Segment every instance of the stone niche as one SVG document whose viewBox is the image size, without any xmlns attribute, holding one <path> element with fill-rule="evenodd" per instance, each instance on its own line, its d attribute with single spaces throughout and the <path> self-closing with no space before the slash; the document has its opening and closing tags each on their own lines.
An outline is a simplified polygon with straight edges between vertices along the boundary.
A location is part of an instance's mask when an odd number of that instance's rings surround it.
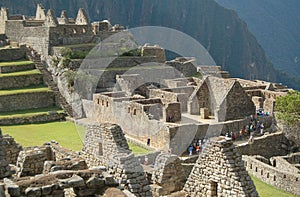
<svg viewBox="0 0 300 197">
<path fill-rule="evenodd" d="M 238 152 L 232 142 L 229 138 L 220 137 L 211 139 L 196 162 L 188 179 L 185 185 L 184 189 L 187 194 L 192 197 L 209 196 L 246 196 L 250 197 L 259 196 L 254 185 L 244 166 L 241 155 Z"/>
</svg>

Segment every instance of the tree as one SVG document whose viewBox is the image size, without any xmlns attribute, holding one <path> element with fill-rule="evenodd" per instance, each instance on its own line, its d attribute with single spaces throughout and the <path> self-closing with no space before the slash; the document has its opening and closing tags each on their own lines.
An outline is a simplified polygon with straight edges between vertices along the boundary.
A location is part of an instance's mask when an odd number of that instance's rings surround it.
<svg viewBox="0 0 300 197">
<path fill-rule="evenodd" d="M 299 148 L 300 146 L 300 92 L 296 91 L 290 91 L 286 96 L 280 97 L 276 99 L 275 110 L 276 112 L 276 116 L 282 124 L 282 130 L 284 134 L 287 138 L 288 139 L 294 142 Z"/>
<path fill-rule="evenodd" d="M 282 97 L 278 97 L 276 100 L 275 109 L 277 117 L 285 123 L 289 125 L 293 125 L 299 123 L 300 123 L 300 92 L 298 91 L 289 91 L 287 95 Z"/>
</svg>

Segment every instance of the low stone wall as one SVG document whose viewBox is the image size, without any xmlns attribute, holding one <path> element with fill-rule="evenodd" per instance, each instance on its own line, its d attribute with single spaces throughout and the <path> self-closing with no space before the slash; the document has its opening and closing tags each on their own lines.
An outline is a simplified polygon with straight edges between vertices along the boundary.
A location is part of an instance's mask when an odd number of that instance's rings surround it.
<svg viewBox="0 0 300 197">
<path fill-rule="evenodd" d="M 0 179 L 4 178 L 5 177 L 9 177 L 11 174 L 9 166 L 9 162 L 7 161 L 5 147 L 6 143 L 3 138 L 1 128 L 0 131 Z"/>
<path fill-rule="evenodd" d="M 52 151 L 53 152 L 56 159 L 56 160 L 67 159 L 65 158 L 71 159 L 80 158 L 79 153 L 76 152 L 68 149 L 61 146 L 56 142 L 54 141 L 49 142 L 51 143 L 46 143 L 44 144 L 49 145 Z"/>
<path fill-rule="evenodd" d="M 135 157 L 140 161 L 141 164 L 145 164 L 145 158 L 147 158 L 148 162 L 147 161 L 147 165 L 154 165 L 156 159 L 159 154 L 161 154 L 161 151 L 157 151 L 143 155 L 139 155 Z"/>
<path fill-rule="evenodd" d="M 22 150 L 22 146 L 17 143 L 16 142 L 13 137 L 12 137 L 8 135 L 4 135 L 3 138 L 4 142 L 5 142 L 4 146 L 6 151 L 6 157 L 9 163 L 15 165 L 16 165 L 18 156 L 21 150 Z"/>
<path fill-rule="evenodd" d="M 52 173 L 44 175 L 40 175 L 33 177 L 29 180 L 15 179 L 4 179 L 5 188 L 10 196 L 17 197 L 30 196 L 34 197 L 39 196 L 55 196 L 59 197 L 64 196 L 70 196 L 65 193 L 65 189 L 69 188 L 73 188 L 74 194 L 72 195 L 80 197 L 87 196 L 91 196 L 103 194 L 106 189 L 110 187 L 117 187 L 118 185 L 111 176 L 104 173 L 99 169 L 90 169 L 88 170 L 83 170 L 75 171 L 69 170 L 59 171 Z"/>
<path fill-rule="evenodd" d="M 297 168 L 290 163 L 285 159 L 283 158 L 286 156 L 277 156 L 279 157 L 274 157 L 270 158 L 271 164 L 272 166 L 282 170 L 287 171 L 291 173 L 296 173 L 294 174 L 300 173 L 300 169 Z"/>
<path fill-rule="evenodd" d="M 33 92 L 5 95 L 1 95 L 0 98 L 0 112 L 10 111 L 21 110 L 36 108 L 43 108 L 50 107 L 55 105 L 54 96 L 54 95 L 52 91 L 42 91 L 40 92 Z"/>
<path fill-rule="evenodd" d="M 280 131 L 279 133 L 275 133 L 266 135 L 259 137 L 255 137 L 253 143 L 245 143 L 237 145 L 237 150 L 243 155 L 260 155 L 268 159 L 274 156 L 282 156 L 288 154 L 288 148 L 283 144 L 288 143 L 286 139 L 283 134 Z"/>
<path fill-rule="evenodd" d="M 154 186 L 152 187 L 154 191 L 153 192 L 153 196 L 162 196 L 170 194 L 174 192 L 180 191 L 184 188 L 185 179 L 183 167 L 180 160 L 177 155 L 174 155 L 166 153 L 161 153 L 163 154 L 158 155 L 155 162 L 154 169 L 152 176 L 152 178 Z"/>
<path fill-rule="evenodd" d="M 17 161 L 17 165 L 18 169 L 17 174 L 18 177 L 32 176 L 43 173 L 44 163 L 46 161 L 54 160 L 54 155 L 50 147 L 48 146 L 44 146 L 42 147 L 29 147 L 24 150 L 20 152 Z"/>
<path fill-rule="evenodd" d="M 34 63 L 25 65 L 18 65 L 16 62 L 16 65 L 10 66 L 1 66 L 0 69 L 0 73 L 8 73 L 21 71 L 30 70 L 34 69 L 35 67 Z"/>
<path fill-rule="evenodd" d="M 49 112 L 48 114 L 34 115 L 29 117 L 23 116 L 25 117 L 12 117 L 4 118 L 0 119 L 0 125 L 12 125 L 29 124 L 46 122 L 50 122 L 60 120 L 64 120 L 66 115 L 65 113 L 53 113 Z"/>
<path fill-rule="evenodd" d="M 23 46 L 19 48 L 13 48 L 1 49 L 0 52 L 0 61 L 14 61 L 22 59 L 26 59 L 26 56 L 25 49 Z"/>
<path fill-rule="evenodd" d="M 43 78 L 42 74 L 38 73 L 38 74 L 25 75 L 15 76 L 8 76 L 0 77 L 0 91 L 1 89 L 20 88 L 30 86 L 38 85 L 43 83 Z"/>
<path fill-rule="evenodd" d="M 276 168 L 266 164 L 258 160 L 253 157 L 244 155 L 243 158 L 247 171 L 252 174 L 256 177 L 269 184 L 279 188 L 296 195 L 300 195 L 300 189 L 299 184 L 300 178 L 300 174 L 293 173 L 282 171 Z"/>
</svg>

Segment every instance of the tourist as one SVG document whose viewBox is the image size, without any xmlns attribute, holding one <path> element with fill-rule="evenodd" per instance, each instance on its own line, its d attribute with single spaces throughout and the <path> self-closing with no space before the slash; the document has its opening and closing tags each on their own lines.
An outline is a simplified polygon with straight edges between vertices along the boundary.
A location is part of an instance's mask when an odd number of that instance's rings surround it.
<svg viewBox="0 0 300 197">
<path fill-rule="evenodd" d="M 231 137 L 234 142 L 236 139 L 236 134 L 232 132 L 231 133 Z"/>
<path fill-rule="evenodd" d="M 189 156 L 192 156 L 193 151 L 193 147 L 194 146 L 190 145 L 189 150 Z"/>
<path fill-rule="evenodd" d="M 243 129 L 240 129 L 239 134 L 239 139 L 242 140 L 243 138 Z"/>
<path fill-rule="evenodd" d="M 248 141 L 249 144 L 252 144 L 254 140 L 254 134 L 251 134 L 251 135 Z"/>
<path fill-rule="evenodd" d="M 147 156 L 145 156 L 144 165 L 148 165 L 148 163 L 149 161 Z"/>
<path fill-rule="evenodd" d="M 200 146 L 199 143 L 196 147 L 196 151 L 198 155 L 200 152 Z"/>
<path fill-rule="evenodd" d="M 260 126 L 260 134 L 263 135 L 264 133 L 263 129 L 264 131 L 264 127 L 263 122 Z"/>
<path fill-rule="evenodd" d="M 147 141 L 147 146 L 150 146 L 150 138 L 148 138 Z"/>
</svg>

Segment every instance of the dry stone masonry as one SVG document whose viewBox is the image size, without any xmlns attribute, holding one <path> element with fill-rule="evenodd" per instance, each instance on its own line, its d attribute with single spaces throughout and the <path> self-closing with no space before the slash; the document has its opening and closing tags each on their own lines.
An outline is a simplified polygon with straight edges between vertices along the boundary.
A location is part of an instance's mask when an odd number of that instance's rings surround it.
<svg viewBox="0 0 300 197">
<path fill-rule="evenodd" d="M 6 143 L 4 139 L 3 140 L 2 131 L 0 128 L 0 179 L 5 178 L 3 177 L 7 177 L 11 175 L 10 166 L 9 168 L 9 163 L 6 158 L 6 152 L 5 145 Z"/>
<path fill-rule="evenodd" d="M 251 196 L 259 196 L 254 185 L 244 166 L 241 156 L 237 151 L 231 140 L 220 137 L 221 138 L 215 138 L 210 141 L 204 151 L 199 157 L 185 185 L 184 189 L 189 195 L 193 197 L 208 196 L 242 196 L 246 197 Z"/>
<path fill-rule="evenodd" d="M 161 153 L 163 154 L 158 155 L 155 162 L 154 169 L 152 176 L 153 186 L 153 195 L 156 196 L 161 196 L 170 194 L 173 192 L 179 191 L 183 189 L 184 184 L 185 180 L 184 171 L 180 161 L 179 156 L 166 153 Z"/>
</svg>

